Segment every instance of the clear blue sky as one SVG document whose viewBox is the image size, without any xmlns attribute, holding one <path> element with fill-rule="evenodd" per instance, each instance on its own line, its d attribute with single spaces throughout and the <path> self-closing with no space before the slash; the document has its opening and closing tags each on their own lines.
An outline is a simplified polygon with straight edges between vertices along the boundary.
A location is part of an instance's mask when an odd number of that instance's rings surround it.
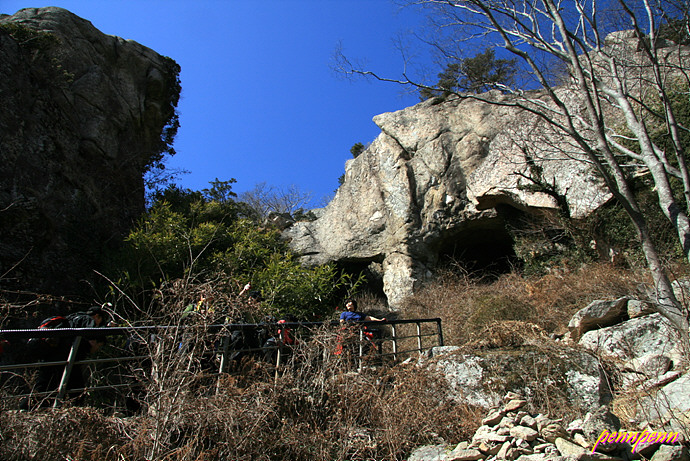
<svg viewBox="0 0 690 461">
<path fill-rule="evenodd" d="M 370 119 L 377 114 L 401 109 L 416 103 L 418 99 L 394 84 L 345 80 L 331 70 L 334 50 L 340 42 L 347 56 L 367 62 L 373 70 L 385 75 L 399 75 L 403 66 L 402 58 L 393 43 L 395 35 L 407 33 L 422 20 L 417 11 L 401 10 L 389 0 L 51 0 L 44 4 L 29 0 L 0 0 L 0 13 L 12 14 L 24 7 L 60 6 L 90 21 L 102 32 L 136 41 L 174 59 L 181 65 L 182 96 L 178 107 L 181 125 L 175 144 L 177 155 L 168 161 L 169 167 L 188 170 L 178 184 L 199 191 L 217 177 L 221 180 L 237 179 L 234 190 L 240 193 L 262 182 L 278 187 L 292 185 L 313 193 L 313 206 L 320 205 L 321 197 L 332 195 L 354 142 L 372 142 L 380 131 Z"/>
</svg>

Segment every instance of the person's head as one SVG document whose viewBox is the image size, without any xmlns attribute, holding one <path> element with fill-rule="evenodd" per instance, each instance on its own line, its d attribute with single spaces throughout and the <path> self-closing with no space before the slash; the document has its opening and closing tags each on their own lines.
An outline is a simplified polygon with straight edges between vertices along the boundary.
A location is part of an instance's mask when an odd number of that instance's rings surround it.
<svg viewBox="0 0 690 461">
<path fill-rule="evenodd" d="M 100 326 L 106 323 L 109 317 L 106 311 L 103 310 L 101 306 L 93 306 L 87 310 L 87 314 L 91 316 L 94 320 L 96 326 Z"/>
<path fill-rule="evenodd" d="M 350 299 L 346 301 L 345 306 L 348 311 L 356 311 L 358 306 L 356 301 L 352 299 Z"/>
</svg>

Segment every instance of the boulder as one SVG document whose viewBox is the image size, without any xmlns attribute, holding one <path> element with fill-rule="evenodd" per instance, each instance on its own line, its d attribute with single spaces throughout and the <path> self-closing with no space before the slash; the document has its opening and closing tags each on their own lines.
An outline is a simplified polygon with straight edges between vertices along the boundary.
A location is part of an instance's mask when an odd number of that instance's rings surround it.
<svg viewBox="0 0 690 461">
<path fill-rule="evenodd" d="M 649 354 L 666 356 L 673 360 L 679 360 L 683 355 L 681 351 L 681 343 L 676 332 L 665 318 L 658 313 L 646 316 L 632 319 L 619 324 L 585 333 L 580 340 L 578 344 L 595 353 L 617 358 L 625 362 L 640 358 Z"/>
<path fill-rule="evenodd" d="M 651 304 L 640 300 L 630 299 L 627 304 L 627 314 L 630 319 L 635 318 L 653 314 L 657 312 L 656 311 Z"/>
<path fill-rule="evenodd" d="M 0 268 L 13 270 L 2 277 L 3 286 L 55 294 L 93 293 L 91 283 L 97 278 L 94 269 L 102 269 L 104 251 L 117 246 L 144 209 L 144 173 L 168 151 L 177 127 L 176 105 L 179 97 L 179 67 L 174 61 L 132 41 L 101 33 L 89 22 L 61 8 L 25 8 L 13 15 L 0 15 L 0 93 L 2 97 L 0 116 L 0 236 Z"/>
<path fill-rule="evenodd" d="M 594 410 L 610 399 L 607 383 L 600 373 L 599 361 L 592 355 L 581 350 L 565 346 L 557 348 L 530 346 L 524 346 L 510 350 L 492 350 L 482 351 L 471 354 L 463 354 L 456 350 L 445 354 L 439 354 L 432 349 L 431 359 L 425 359 L 424 363 L 438 370 L 448 380 L 454 399 L 488 409 L 494 407 L 502 401 L 501 397 L 510 391 L 517 392 L 523 395 L 536 395 L 546 392 L 563 397 L 576 407 L 586 411 Z M 507 404 L 512 412 L 521 408 L 527 403 L 521 399 L 511 399 Z M 491 421 L 500 421 L 497 414 Z"/>
<path fill-rule="evenodd" d="M 603 431 L 617 431 L 621 428 L 621 423 L 619 418 L 611 412 L 607 406 L 601 406 L 601 407 L 586 414 L 581 424 L 581 428 L 577 432 L 582 435 L 588 447 L 593 447 Z"/>
<path fill-rule="evenodd" d="M 673 381 L 657 389 L 652 390 L 638 399 L 635 418 L 636 422 L 647 422 L 651 430 L 678 432 L 682 441 L 690 441 L 690 435 L 690 393 L 690 373 L 686 373 Z"/>
<path fill-rule="evenodd" d="M 626 306 L 627 308 L 628 299 L 624 297 L 613 301 L 596 300 L 591 303 L 586 307 L 578 311 L 571 319 L 568 325 L 572 340 L 578 341 L 581 336 L 588 331 L 617 324 L 621 322 L 627 314 Z"/>
<path fill-rule="evenodd" d="M 445 461 L 447 452 L 449 448 L 446 444 L 439 444 L 437 445 L 428 445 L 420 447 L 414 450 L 407 459 L 409 461 Z"/>
<path fill-rule="evenodd" d="M 660 377 L 670 370 L 673 364 L 672 360 L 666 355 L 650 353 L 633 359 L 624 364 L 623 370 L 639 374 L 645 379 L 651 379 Z"/>
<path fill-rule="evenodd" d="M 283 230 L 291 226 L 295 221 L 292 216 L 288 213 L 270 212 L 266 218 L 266 223 L 280 230 Z"/>
<path fill-rule="evenodd" d="M 374 117 L 374 121 L 381 129 L 381 133 L 362 154 L 346 163 L 344 181 L 333 199 L 314 222 L 298 222 L 282 233 L 306 265 L 334 261 L 381 264 L 383 287 L 390 305 L 396 307 L 431 276 L 441 255 L 452 252 L 473 263 L 488 264 L 513 253 L 512 242 L 506 229 L 506 218 L 513 213 L 556 211 L 565 206 L 573 217 L 583 217 L 610 199 L 586 162 L 577 161 L 578 153 L 565 148 L 563 138 L 550 132 L 548 126 L 530 114 L 512 107 L 500 106 L 471 99 L 431 99 L 397 112 L 387 113 Z M 554 189 L 559 198 L 530 186 L 531 166 L 535 161 L 540 167 L 545 181 L 555 184 Z M 486 97 L 507 102 L 508 96 L 490 92 Z M 530 154 L 522 148 L 528 144 Z"/>
</svg>

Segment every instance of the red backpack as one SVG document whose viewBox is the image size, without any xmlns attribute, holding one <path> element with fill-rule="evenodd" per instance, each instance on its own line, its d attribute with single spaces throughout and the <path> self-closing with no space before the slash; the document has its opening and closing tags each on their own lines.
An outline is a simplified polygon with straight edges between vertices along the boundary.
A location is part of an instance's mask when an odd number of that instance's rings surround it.
<svg viewBox="0 0 690 461">
<path fill-rule="evenodd" d="M 66 317 L 58 315 L 44 319 L 41 323 L 37 328 L 42 329 L 67 328 L 70 327 L 69 321 Z M 53 347 L 57 346 L 59 342 L 59 338 L 45 338 L 35 337 L 30 339 L 29 340 L 29 344 L 34 343 L 40 341 L 44 342 Z"/>
<path fill-rule="evenodd" d="M 50 317 L 43 320 L 43 322 L 36 328 L 41 329 L 65 328 L 69 327 L 69 323 L 66 317 L 62 316 L 53 316 L 55 317 Z"/>
</svg>

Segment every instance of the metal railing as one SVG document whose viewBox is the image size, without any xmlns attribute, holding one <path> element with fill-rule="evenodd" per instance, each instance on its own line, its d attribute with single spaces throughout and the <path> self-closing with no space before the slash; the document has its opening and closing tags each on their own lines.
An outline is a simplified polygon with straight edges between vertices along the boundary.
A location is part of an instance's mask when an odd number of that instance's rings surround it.
<svg viewBox="0 0 690 461">
<path fill-rule="evenodd" d="M 355 350 L 358 370 L 362 370 L 368 350 L 373 348 L 376 357 L 395 363 L 421 353 L 435 346 L 444 346 L 441 319 L 423 319 L 393 320 L 378 322 L 363 322 L 343 324 L 336 322 L 291 322 L 276 324 L 229 324 L 201 326 L 146 326 L 130 327 L 0 330 L 0 339 L 10 342 L 34 338 L 42 340 L 72 338 L 64 361 L 35 361 L 24 363 L 0 364 L 0 376 L 17 371 L 24 371 L 46 367 L 64 367 L 56 389 L 12 395 L 15 397 L 55 397 L 53 406 L 58 407 L 68 394 L 100 390 L 116 390 L 122 388 L 131 388 L 141 384 L 136 382 L 107 384 L 73 389 L 68 388 L 71 375 L 78 365 L 94 366 L 99 364 L 114 363 L 119 366 L 129 362 L 140 362 L 151 359 L 151 353 L 139 354 L 132 348 L 120 348 L 120 355 L 78 360 L 80 348 L 84 345 L 83 340 L 101 340 L 106 337 L 123 336 L 143 344 L 163 335 L 172 335 L 179 340 L 178 347 L 182 347 L 186 331 L 203 329 L 204 336 L 214 335 L 216 346 L 209 352 L 217 357 L 217 376 L 226 373 L 234 353 L 261 354 L 273 352 L 275 357 L 276 377 L 286 352 L 290 347 L 286 342 L 285 334 L 289 331 L 292 336 L 298 340 L 314 329 L 330 326 L 338 329 L 337 341 L 345 341 L 344 333 L 349 330 L 357 340 Z M 260 329 L 271 330 L 273 334 L 268 336 L 275 339 L 271 346 L 263 342 L 253 346 L 233 344 L 232 339 L 238 332 L 250 336 Z"/>
</svg>

